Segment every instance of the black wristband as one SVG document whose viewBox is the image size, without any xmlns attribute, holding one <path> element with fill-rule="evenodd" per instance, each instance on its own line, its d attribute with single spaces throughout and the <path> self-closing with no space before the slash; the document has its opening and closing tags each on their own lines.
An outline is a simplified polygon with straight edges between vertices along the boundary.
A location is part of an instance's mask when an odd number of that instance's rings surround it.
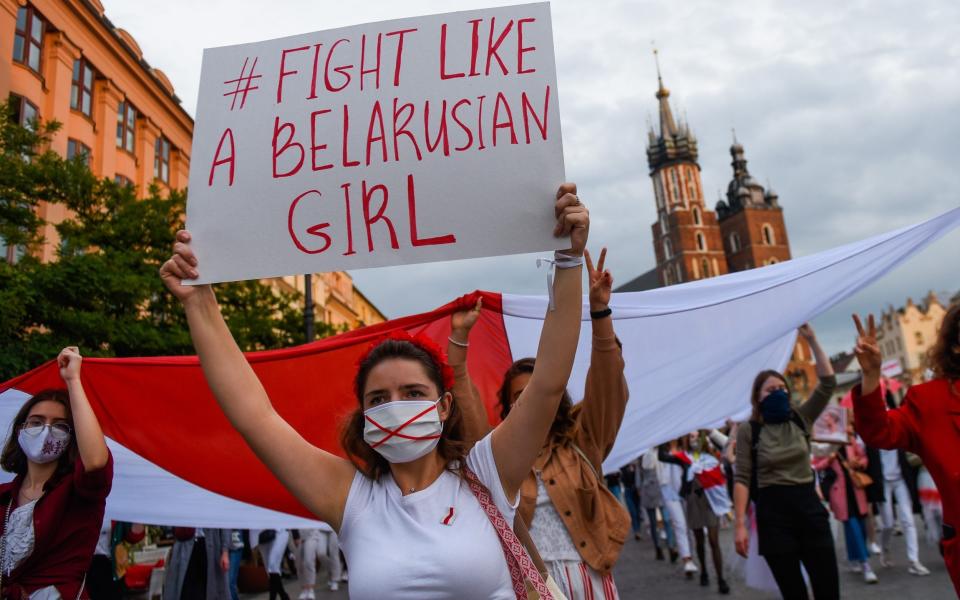
<svg viewBox="0 0 960 600">
<path fill-rule="evenodd" d="M 608 307 L 604 309 L 599 311 L 590 311 L 591 319 L 601 319 L 610 316 L 612 313 L 612 309 Z"/>
</svg>

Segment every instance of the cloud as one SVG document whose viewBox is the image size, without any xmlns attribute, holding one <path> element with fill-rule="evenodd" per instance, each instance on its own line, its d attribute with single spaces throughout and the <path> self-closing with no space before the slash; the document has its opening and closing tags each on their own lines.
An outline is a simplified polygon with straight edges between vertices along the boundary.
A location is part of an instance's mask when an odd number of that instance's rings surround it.
<svg viewBox="0 0 960 600">
<path fill-rule="evenodd" d="M 645 153 L 647 116 L 656 117 L 656 74 L 650 50 L 655 39 L 676 116 L 686 115 L 699 140 L 703 185 L 710 208 L 730 178 L 730 129 L 735 126 L 755 178 L 770 182 L 780 195 L 794 255 L 808 254 L 932 216 L 959 204 L 960 170 L 956 168 L 960 136 L 960 37 L 960 5 L 949 0 L 922 3 L 878 2 L 709 2 L 560 0 L 552 3 L 567 177 L 576 181 L 593 214 L 591 246 L 609 245 L 609 265 L 621 283 L 654 266 L 650 227 L 656 218 Z M 195 105 L 202 48 L 251 41 L 371 21 L 448 11 L 452 5 L 438 0 L 413 2 L 320 3 L 301 0 L 270 5 L 249 1 L 194 2 L 167 0 L 162 3 L 106 1 L 107 16 L 136 37 L 147 59 L 167 73 L 191 114 Z M 515 293 L 544 293 L 545 280 L 529 255 L 352 272 L 357 284 L 387 315 L 396 316 L 429 309 L 476 287 Z M 952 234 L 879 283 L 817 319 L 821 335 L 831 352 L 849 346 L 848 312 L 875 310 L 923 296 L 928 289 L 956 291 L 960 285 L 953 262 L 960 253 L 960 234 Z M 479 8 L 498 4 L 482 0 L 455 8 Z"/>
</svg>

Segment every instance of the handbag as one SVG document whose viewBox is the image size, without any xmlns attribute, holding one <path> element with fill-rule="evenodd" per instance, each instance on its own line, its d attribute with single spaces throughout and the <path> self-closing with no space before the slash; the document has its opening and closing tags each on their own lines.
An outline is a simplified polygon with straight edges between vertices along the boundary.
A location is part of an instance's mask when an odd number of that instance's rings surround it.
<svg viewBox="0 0 960 600">
<path fill-rule="evenodd" d="M 266 529 L 259 532 L 258 537 L 258 545 L 264 545 L 272 543 L 276 538 L 276 530 L 272 529 Z"/>
<path fill-rule="evenodd" d="M 514 591 L 518 600 L 531 600 L 527 593 L 526 582 L 528 580 L 541 600 L 559 600 L 554 597 L 543 578 L 523 546 L 499 509 L 493 501 L 489 490 L 467 466 L 463 465 L 462 470 L 464 478 L 498 535 L 506 560 Z"/>
<path fill-rule="evenodd" d="M 851 484 L 858 489 L 865 489 L 873 483 L 872 477 L 865 472 L 854 469 L 850 467 L 847 461 L 841 459 L 840 462 L 847 472 L 851 480 Z"/>
</svg>

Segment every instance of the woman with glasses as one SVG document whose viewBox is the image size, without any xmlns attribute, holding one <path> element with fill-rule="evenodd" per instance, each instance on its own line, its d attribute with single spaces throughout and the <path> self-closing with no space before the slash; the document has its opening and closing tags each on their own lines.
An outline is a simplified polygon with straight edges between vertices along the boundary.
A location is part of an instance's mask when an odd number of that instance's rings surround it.
<svg viewBox="0 0 960 600">
<path fill-rule="evenodd" d="M 106 499 L 112 483 L 112 460 L 96 417 L 86 397 L 80 379 L 81 357 L 76 346 L 61 351 L 57 359 L 65 389 L 44 390 L 27 400 L 14 419 L 9 437 L 0 456 L 0 467 L 16 475 L 12 482 L 0 485 L 0 596 L 6 598 L 89 598 L 85 586 L 85 575 L 98 540 Z"/>
</svg>

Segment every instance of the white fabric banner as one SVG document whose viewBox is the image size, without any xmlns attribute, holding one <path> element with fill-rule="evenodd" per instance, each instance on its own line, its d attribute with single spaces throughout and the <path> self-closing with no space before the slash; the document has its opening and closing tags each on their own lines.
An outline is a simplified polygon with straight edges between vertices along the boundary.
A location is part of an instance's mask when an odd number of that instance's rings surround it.
<svg viewBox="0 0 960 600">
<path fill-rule="evenodd" d="M 750 387 L 756 374 L 765 368 L 784 369 L 793 349 L 796 328 L 883 276 L 894 267 L 959 224 L 960 207 L 922 223 L 808 256 L 761 268 L 649 291 L 615 294 L 611 302 L 617 335 L 622 342 L 630 398 L 619 437 L 603 468 L 613 470 L 640 456 L 646 449 L 699 428 L 723 424 L 726 418 L 743 419 L 748 416 Z M 503 309 L 511 350 L 515 359 L 535 355 L 547 297 L 503 295 Z M 591 330 L 586 305 L 580 345 L 569 389 L 575 401 L 581 400 L 590 354 Z"/>
</svg>

